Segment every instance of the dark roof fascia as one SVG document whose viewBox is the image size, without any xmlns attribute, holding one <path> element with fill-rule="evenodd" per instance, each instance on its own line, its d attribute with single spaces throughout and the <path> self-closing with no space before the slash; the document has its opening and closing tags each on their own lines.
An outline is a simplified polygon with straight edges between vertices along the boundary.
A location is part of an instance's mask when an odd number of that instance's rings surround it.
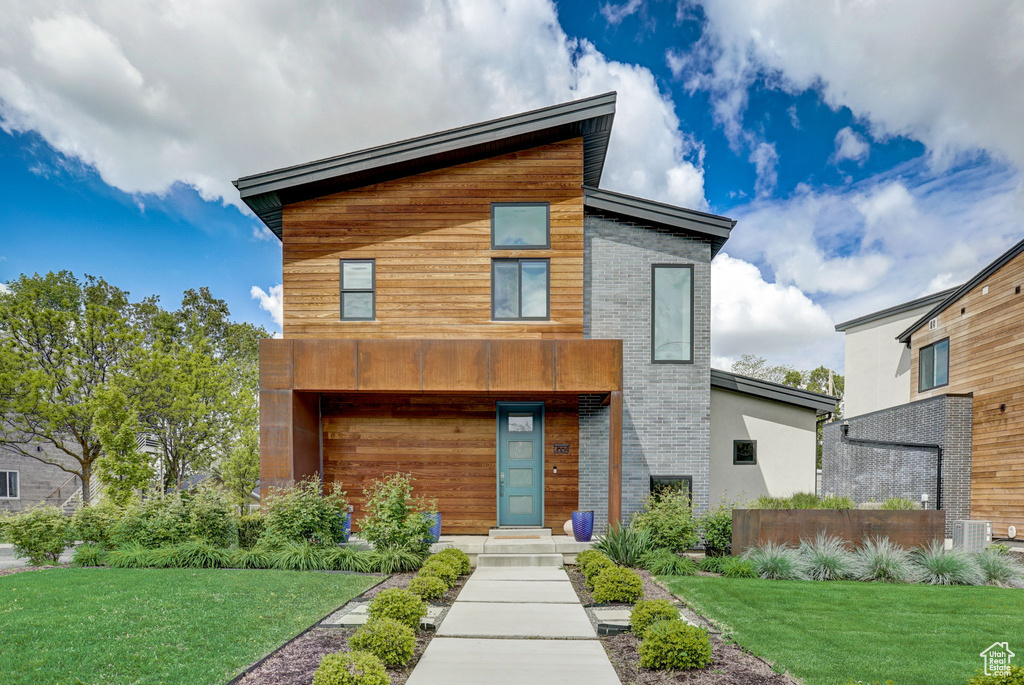
<svg viewBox="0 0 1024 685">
<path fill-rule="evenodd" d="M 909 347 L 913 333 L 939 314 L 956 302 L 982 282 L 1024 251 L 1024 240 L 1021 240 L 983 269 L 971 279 L 955 290 L 941 302 L 924 315 L 897 337 L 898 341 L 904 343 Z"/>
<path fill-rule="evenodd" d="M 579 137 L 584 139 L 583 179 L 585 184 L 599 185 L 615 112 L 616 92 L 610 92 L 592 97 L 466 126 L 320 160 L 239 178 L 234 183 L 242 199 L 277 236 L 281 237 L 281 213 L 283 206 L 333 193 Z"/>
<path fill-rule="evenodd" d="M 711 387 L 730 391 L 813 410 L 820 414 L 834 412 L 838 398 L 776 383 L 748 377 L 716 369 L 711 369 Z"/>
<path fill-rule="evenodd" d="M 946 289 L 911 301 L 906 302 L 853 319 L 836 325 L 835 330 L 839 332 L 844 332 L 850 328 L 869 323 L 925 306 L 940 302 L 953 293 L 957 288 Z"/>
<path fill-rule="evenodd" d="M 584 184 L 584 208 L 590 210 L 608 214 L 634 222 L 648 224 L 674 231 L 680 231 L 707 239 L 711 242 L 713 258 L 729 238 L 732 229 L 737 222 L 733 219 L 601 189 Z"/>
</svg>

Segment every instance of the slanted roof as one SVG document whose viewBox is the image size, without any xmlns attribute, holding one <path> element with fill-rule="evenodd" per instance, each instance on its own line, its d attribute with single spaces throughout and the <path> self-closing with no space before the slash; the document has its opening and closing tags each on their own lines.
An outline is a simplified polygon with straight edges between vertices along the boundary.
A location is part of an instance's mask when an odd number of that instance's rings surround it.
<svg viewBox="0 0 1024 685">
<path fill-rule="evenodd" d="M 834 412 L 839 398 L 745 376 L 716 369 L 711 369 L 711 387 L 730 391 L 813 410 L 820 414 Z"/>
<path fill-rule="evenodd" d="M 712 257 L 714 257 L 727 240 L 736 221 L 728 218 L 601 189 L 585 183 L 584 188 L 584 208 L 609 214 L 631 221 L 651 225 L 708 239 L 712 246 Z"/>
<path fill-rule="evenodd" d="M 898 341 L 905 343 L 909 348 L 912 334 L 939 314 L 948 308 L 1013 259 L 1024 251 L 1024 240 L 1021 240 L 960 287 L 955 289 L 945 298 L 926 313 L 897 337 Z"/>
<path fill-rule="evenodd" d="M 615 110 L 616 92 L 596 96 L 337 156 L 240 178 L 234 182 L 242 199 L 280 239 L 282 232 L 282 206 L 338 192 L 578 137 L 584 140 L 583 179 L 586 185 L 597 186 L 600 181 Z"/>
<path fill-rule="evenodd" d="M 853 319 L 836 325 L 835 330 L 839 332 L 844 332 L 851 328 L 922 307 L 935 304 L 942 301 L 958 288 L 951 288 L 910 301 L 906 302 Z"/>
</svg>

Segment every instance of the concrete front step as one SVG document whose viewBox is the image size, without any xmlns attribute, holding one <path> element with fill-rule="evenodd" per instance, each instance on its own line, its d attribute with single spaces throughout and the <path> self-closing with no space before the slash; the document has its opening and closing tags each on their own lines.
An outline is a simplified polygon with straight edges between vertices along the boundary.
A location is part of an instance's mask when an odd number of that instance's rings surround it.
<svg viewBox="0 0 1024 685">
<path fill-rule="evenodd" d="M 484 543 L 483 554 L 553 554 L 558 551 L 554 542 L 549 537 L 546 541 L 542 540 L 506 540 L 490 538 Z"/>
<path fill-rule="evenodd" d="M 500 567 L 561 567 L 563 563 L 563 555 L 558 553 L 484 553 L 476 556 L 476 564 L 477 568 Z"/>
<path fill-rule="evenodd" d="M 500 527 L 490 529 L 488 535 L 490 538 L 494 538 L 515 539 L 513 538 L 527 539 L 539 536 L 543 539 L 552 537 L 552 533 L 550 528 L 522 528 Z"/>
</svg>

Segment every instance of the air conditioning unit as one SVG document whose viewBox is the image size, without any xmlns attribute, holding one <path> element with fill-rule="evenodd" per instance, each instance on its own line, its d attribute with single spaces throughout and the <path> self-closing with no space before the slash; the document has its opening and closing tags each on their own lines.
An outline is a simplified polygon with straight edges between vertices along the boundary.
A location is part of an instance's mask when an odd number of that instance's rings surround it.
<svg viewBox="0 0 1024 685">
<path fill-rule="evenodd" d="M 988 521 L 966 520 L 953 521 L 953 530 L 952 534 L 953 548 L 969 552 L 979 552 L 984 550 L 991 544 L 992 536 L 992 523 Z"/>
</svg>

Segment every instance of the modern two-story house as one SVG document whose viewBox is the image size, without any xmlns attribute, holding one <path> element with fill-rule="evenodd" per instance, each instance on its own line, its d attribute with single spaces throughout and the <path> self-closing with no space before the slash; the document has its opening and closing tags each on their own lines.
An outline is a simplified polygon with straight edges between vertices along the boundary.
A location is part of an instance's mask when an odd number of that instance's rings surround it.
<svg viewBox="0 0 1024 685">
<path fill-rule="evenodd" d="M 715 388 L 725 399 L 718 424 L 723 434 L 713 450 L 710 302 L 710 263 L 736 223 L 730 219 L 603 190 L 600 182 L 615 109 L 615 93 L 590 98 L 236 180 L 242 199 L 283 242 L 284 338 L 261 341 L 261 478 L 264 487 L 281 486 L 315 474 L 343 484 L 360 516 L 361 491 L 373 478 L 400 471 L 414 474 L 418 492 L 437 499 L 447 533 L 485 533 L 494 526 L 545 526 L 559 529 L 574 509 L 595 510 L 599 528 L 637 510 L 653 486 L 681 486 L 699 509 L 712 502 L 712 477 L 718 472 L 718 492 L 757 497 L 775 482 L 778 488 L 813 490 L 815 414 L 832 409 L 831 398 L 720 373 Z M 727 487 L 734 469 L 743 476 Z M 713 451 L 722 467 L 713 470 Z"/>
</svg>

